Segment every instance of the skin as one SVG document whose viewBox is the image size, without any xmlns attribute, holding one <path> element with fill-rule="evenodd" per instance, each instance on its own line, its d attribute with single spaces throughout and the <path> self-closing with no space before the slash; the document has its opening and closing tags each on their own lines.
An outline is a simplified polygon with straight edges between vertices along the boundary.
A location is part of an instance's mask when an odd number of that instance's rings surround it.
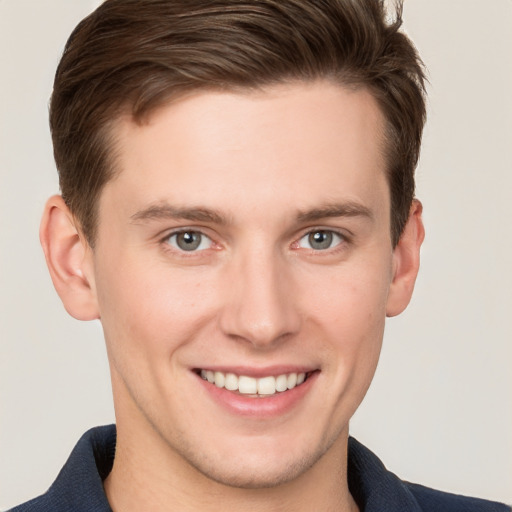
<svg viewBox="0 0 512 512">
<path fill-rule="evenodd" d="M 84 240 L 79 227 L 59 196 L 49 199 L 40 234 L 54 283 L 69 313 L 80 319 L 102 319 L 111 371 L 119 441 L 113 470 L 104 484 L 113 510 L 215 510 L 237 506 L 247 510 L 358 510 L 348 490 L 346 476 L 348 424 L 370 385 L 378 360 L 386 317 L 400 313 L 410 300 L 419 264 L 419 250 L 423 237 L 420 203 L 415 200 L 401 242 L 393 249 L 390 236 L 390 201 L 382 149 L 383 119 L 375 100 L 366 90 L 351 91 L 327 82 L 276 85 L 263 91 L 242 93 L 199 92 L 158 110 L 144 126 L 120 118 L 116 128 L 119 175 L 102 190 L 99 206 L 99 227 L 94 252 Z M 286 367 L 315 371 L 304 393 L 291 405 L 270 414 L 257 405 L 244 415 L 220 404 L 193 370 L 237 368 L 263 373 Z M 200 233 L 203 238 L 197 251 L 183 251 L 177 243 L 176 230 Z M 332 245 L 324 249 L 311 244 L 310 233 L 333 233 Z M 274 398 L 252 398 L 262 403 Z"/>
</svg>

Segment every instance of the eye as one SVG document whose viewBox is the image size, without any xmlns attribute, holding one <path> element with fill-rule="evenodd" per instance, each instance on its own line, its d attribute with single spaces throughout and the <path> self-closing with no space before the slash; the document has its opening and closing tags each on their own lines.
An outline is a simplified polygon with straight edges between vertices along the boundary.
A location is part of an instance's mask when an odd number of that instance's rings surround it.
<svg viewBox="0 0 512 512">
<path fill-rule="evenodd" d="M 339 234 L 333 231 L 327 230 L 316 230 L 308 233 L 301 238 L 298 242 L 298 247 L 320 251 L 332 248 L 338 245 L 343 241 L 343 237 Z"/>
<path fill-rule="evenodd" d="M 179 250 L 188 252 L 204 250 L 211 248 L 213 243 L 211 239 L 202 233 L 197 231 L 187 230 L 189 231 L 182 231 L 171 234 L 166 240 L 169 245 Z"/>
</svg>

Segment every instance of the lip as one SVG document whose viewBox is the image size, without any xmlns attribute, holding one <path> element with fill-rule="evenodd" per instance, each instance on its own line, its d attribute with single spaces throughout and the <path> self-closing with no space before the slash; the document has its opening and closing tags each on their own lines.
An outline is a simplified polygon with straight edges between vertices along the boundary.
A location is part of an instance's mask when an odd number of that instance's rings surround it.
<svg viewBox="0 0 512 512">
<path fill-rule="evenodd" d="M 218 371 L 257 378 L 268 376 L 276 376 L 284 373 L 301 372 L 308 373 L 308 378 L 300 385 L 290 390 L 265 397 L 252 397 L 236 393 L 216 386 L 203 379 L 194 371 L 192 372 L 198 383 L 211 399 L 229 413 L 234 415 L 258 418 L 270 418 L 282 415 L 299 406 L 315 384 L 320 371 L 303 368 L 278 366 L 270 368 L 260 369 L 241 367 L 213 367 L 201 368 L 214 371 Z"/>
</svg>

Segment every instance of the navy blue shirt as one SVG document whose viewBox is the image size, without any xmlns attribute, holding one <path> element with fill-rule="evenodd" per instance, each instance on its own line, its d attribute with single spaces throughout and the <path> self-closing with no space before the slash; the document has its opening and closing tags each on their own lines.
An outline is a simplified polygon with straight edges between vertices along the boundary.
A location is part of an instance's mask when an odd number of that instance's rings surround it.
<svg viewBox="0 0 512 512">
<path fill-rule="evenodd" d="M 349 488 L 361 511 L 370 512 L 511 512 L 511 508 L 503 504 L 445 493 L 414 484 L 403 482 L 395 475 L 387 470 L 375 455 L 351 437 L 349 441 L 348 468 Z M 13 509 L 9 512 L 111 512 L 103 487 L 103 481 L 112 469 L 115 454 L 116 436 L 115 425 L 93 428 L 85 433 L 79 441 L 54 483 L 45 494 Z"/>
</svg>

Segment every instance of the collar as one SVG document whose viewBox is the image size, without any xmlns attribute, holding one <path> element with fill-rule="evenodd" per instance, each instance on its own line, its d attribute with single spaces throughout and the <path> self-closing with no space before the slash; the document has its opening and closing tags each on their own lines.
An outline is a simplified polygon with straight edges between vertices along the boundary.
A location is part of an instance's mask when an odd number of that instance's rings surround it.
<svg viewBox="0 0 512 512">
<path fill-rule="evenodd" d="M 115 454 L 116 438 L 116 429 L 114 425 L 93 428 L 86 432 L 80 439 L 53 484 L 45 495 L 35 500 L 34 506 L 40 500 L 42 508 L 37 510 L 59 511 L 64 510 L 71 510 L 75 512 L 112 512 L 103 488 L 103 481 L 108 475 L 112 468 Z M 17 512 L 14 508 L 12 512 Z"/>
<path fill-rule="evenodd" d="M 361 511 L 368 512 L 396 512 L 400 511 L 421 512 L 420 506 L 407 485 L 394 474 L 388 471 L 378 457 L 351 436 L 348 445 L 348 469 L 347 467 L 349 489 Z"/>
</svg>

